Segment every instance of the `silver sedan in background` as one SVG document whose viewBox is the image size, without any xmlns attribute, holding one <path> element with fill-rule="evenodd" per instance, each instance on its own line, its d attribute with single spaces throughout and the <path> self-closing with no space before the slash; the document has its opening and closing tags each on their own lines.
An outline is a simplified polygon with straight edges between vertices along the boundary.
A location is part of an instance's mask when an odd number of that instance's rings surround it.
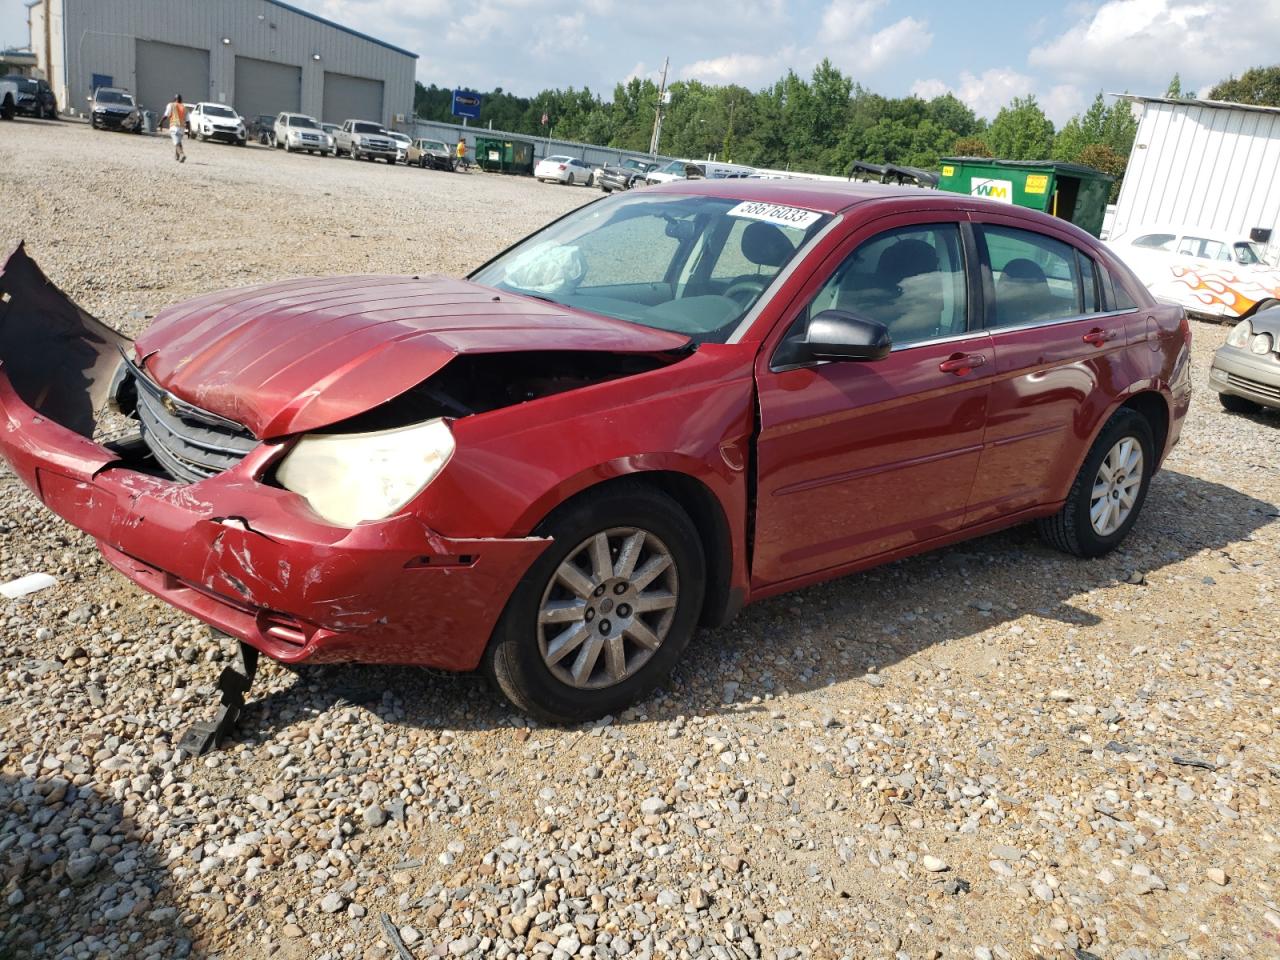
<svg viewBox="0 0 1280 960">
<path fill-rule="evenodd" d="M 1254 413 L 1264 406 L 1280 410 L 1280 305 L 1260 311 L 1241 321 L 1234 327 L 1225 344 L 1215 353 L 1210 370 L 1210 386 L 1218 392 L 1223 408 L 1236 413 Z"/>
</svg>

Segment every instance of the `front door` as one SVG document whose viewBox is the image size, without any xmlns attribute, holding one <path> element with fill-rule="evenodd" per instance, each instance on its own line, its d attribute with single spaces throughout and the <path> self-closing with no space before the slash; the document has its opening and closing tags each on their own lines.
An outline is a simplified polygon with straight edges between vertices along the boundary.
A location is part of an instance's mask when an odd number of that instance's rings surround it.
<svg viewBox="0 0 1280 960">
<path fill-rule="evenodd" d="M 981 450 L 994 357 L 991 340 L 971 311 L 972 245 L 961 225 L 943 214 L 890 217 L 863 228 L 825 262 L 799 297 L 785 338 L 776 351 L 767 347 L 757 365 L 760 424 L 752 581 L 758 588 L 841 568 L 872 556 L 922 543 L 957 529 L 963 521 Z M 886 359 L 870 362 L 788 363 L 788 342 L 803 337 L 809 319 L 826 309 L 841 309 L 886 324 L 895 347 Z"/>
</svg>

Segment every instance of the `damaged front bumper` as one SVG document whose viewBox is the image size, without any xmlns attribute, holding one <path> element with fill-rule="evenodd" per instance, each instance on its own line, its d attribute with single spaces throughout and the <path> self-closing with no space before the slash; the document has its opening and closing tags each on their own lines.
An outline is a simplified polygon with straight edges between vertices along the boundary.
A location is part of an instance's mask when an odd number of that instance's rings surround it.
<svg viewBox="0 0 1280 960">
<path fill-rule="evenodd" d="M 94 538 L 112 566 L 153 594 L 282 662 L 350 661 L 422 665 L 452 670 L 473 670 L 515 584 L 549 542 L 544 539 L 446 539 L 409 514 L 345 529 L 321 522 L 298 495 L 259 481 L 288 446 L 285 441 L 264 442 L 230 470 L 195 484 L 181 484 L 131 467 L 121 454 L 91 439 L 127 340 L 83 312 L 51 285 L 20 247 L 9 258 L 0 279 L 0 452 L 20 479 L 53 511 Z"/>
</svg>

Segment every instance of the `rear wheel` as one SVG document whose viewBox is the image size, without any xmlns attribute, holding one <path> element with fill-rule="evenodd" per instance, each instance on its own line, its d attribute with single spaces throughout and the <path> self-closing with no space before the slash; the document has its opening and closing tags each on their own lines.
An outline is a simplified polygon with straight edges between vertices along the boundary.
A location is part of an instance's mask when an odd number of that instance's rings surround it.
<svg viewBox="0 0 1280 960">
<path fill-rule="evenodd" d="M 1251 414 L 1259 412 L 1262 408 L 1261 404 L 1247 398 L 1225 393 L 1219 393 L 1219 399 L 1222 407 L 1229 412 L 1243 414 Z"/>
<path fill-rule="evenodd" d="M 1080 557 L 1098 557 L 1110 552 L 1122 541 L 1136 522 L 1145 500 L 1156 456 L 1151 428 L 1146 418 L 1132 409 L 1121 408 L 1108 421 L 1090 449 L 1062 507 L 1056 515 L 1038 521 L 1039 532 L 1049 545 Z"/>
<path fill-rule="evenodd" d="M 576 722 L 619 711 L 657 686 L 674 666 L 693 634 L 702 605 L 706 562 L 696 530 L 681 506 L 665 494 L 643 486 L 624 485 L 589 493 L 554 512 L 537 531 L 553 540 L 513 591 L 487 650 L 486 667 L 495 684 L 517 708 L 549 722 Z"/>
</svg>

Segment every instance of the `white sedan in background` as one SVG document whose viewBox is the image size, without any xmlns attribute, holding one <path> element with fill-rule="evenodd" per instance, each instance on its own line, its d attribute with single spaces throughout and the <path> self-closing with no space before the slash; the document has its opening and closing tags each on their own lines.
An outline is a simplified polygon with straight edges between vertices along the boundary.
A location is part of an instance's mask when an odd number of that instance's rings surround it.
<svg viewBox="0 0 1280 960">
<path fill-rule="evenodd" d="M 582 183 L 589 187 L 594 183 L 594 169 L 583 160 L 563 155 L 548 156 L 539 162 L 534 169 L 534 177 L 540 181 L 553 181 L 571 185 Z"/>
<path fill-rule="evenodd" d="M 387 131 L 387 136 L 395 142 L 397 146 L 397 163 L 407 163 L 408 151 L 413 142 L 411 138 L 403 133 L 392 131 Z"/>
<path fill-rule="evenodd" d="M 1135 273 L 1157 298 L 1181 304 L 1191 315 L 1214 319 L 1243 318 L 1280 303 L 1280 271 L 1266 261 L 1264 249 L 1244 236 L 1191 227 L 1156 226 L 1128 228 L 1108 239 L 1107 244 Z"/>
</svg>

